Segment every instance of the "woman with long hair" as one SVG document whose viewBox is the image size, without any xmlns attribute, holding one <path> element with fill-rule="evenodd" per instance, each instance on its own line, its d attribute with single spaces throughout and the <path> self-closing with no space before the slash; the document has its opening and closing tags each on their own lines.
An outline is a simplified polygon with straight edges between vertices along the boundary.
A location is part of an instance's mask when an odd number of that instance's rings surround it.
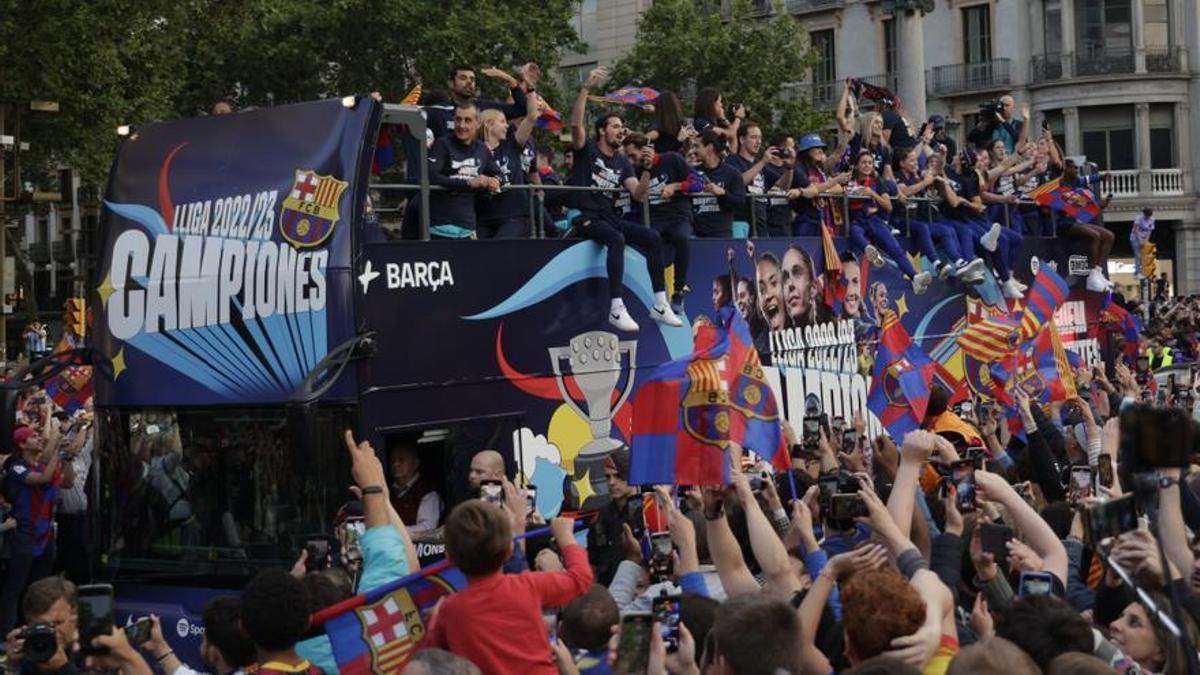
<svg viewBox="0 0 1200 675">
<path fill-rule="evenodd" d="M 911 198 L 929 198 L 940 168 L 940 154 L 931 155 L 925 171 L 920 170 L 916 147 L 898 149 L 895 156 L 897 169 L 896 181 L 902 207 L 892 211 L 892 226 L 902 231 L 907 227 L 913 242 L 919 251 L 934 264 L 940 278 L 945 279 L 952 275 L 969 284 L 980 283 L 983 279 L 985 263 L 976 256 L 973 249 L 964 251 L 960 248 L 953 226 L 942 221 L 940 211 L 929 200 L 919 205 Z M 944 261 L 939 254 L 937 246 L 945 251 L 948 261 Z"/>
<path fill-rule="evenodd" d="M 654 119 L 646 134 L 657 153 L 674 152 L 684 153 L 684 144 L 697 135 L 693 126 L 685 123 L 682 105 L 677 95 L 672 91 L 662 91 L 654 103 Z"/>
<path fill-rule="evenodd" d="M 826 174 L 827 157 L 826 152 L 827 146 L 818 134 L 808 134 L 801 138 L 796 148 L 797 162 L 793 175 L 793 188 L 787 192 L 787 198 L 792 202 L 795 213 L 792 236 L 819 236 L 822 225 L 833 226 L 833 216 L 830 204 L 823 194 L 840 192 L 849 179 L 849 175 L 830 176 Z"/>
<path fill-rule="evenodd" d="M 697 134 L 702 134 L 709 129 L 714 129 L 727 138 L 730 153 L 736 153 L 738 149 L 737 142 L 738 129 L 746 114 L 745 107 L 740 104 L 735 105 L 732 110 L 733 114 L 733 120 L 727 120 L 721 95 L 716 89 L 707 87 L 698 91 L 694 106 L 694 113 L 692 125 Z"/>
<path fill-rule="evenodd" d="M 849 200 L 850 227 L 848 236 L 855 251 L 863 255 L 875 268 L 881 268 L 885 263 L 879 249 L 883 249 L 894 261 L 903 275 L 911 281 L 914 292 L 919 295 L 927 291 L 932 279 L 930 272 L 917 272 L 891 232 L 891 226 L 881 213 L 889 214 L 893 206 L 874 167 L 874 158 L 870 150 L 862 149 L 856 156 L 850 182 L 847 187 L 848 193 L 861 197 Z"/>
</svg>

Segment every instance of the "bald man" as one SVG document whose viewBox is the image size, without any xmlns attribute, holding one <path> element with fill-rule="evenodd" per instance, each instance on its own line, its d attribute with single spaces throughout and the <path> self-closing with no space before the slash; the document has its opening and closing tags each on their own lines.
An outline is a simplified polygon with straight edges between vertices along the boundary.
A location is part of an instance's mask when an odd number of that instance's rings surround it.
<svg viewBox="0 0 1200 675">
<path fill-rule="evenodd" d="M 505 477 L 505 466 L 503 458 L 499 452 L 489 449 L 480 451 L 471 460 L 468 478 L 470 486 L 475 490 L 479 489 L 482 481 L 489 480 L 502 481 Z"/>
</svg>

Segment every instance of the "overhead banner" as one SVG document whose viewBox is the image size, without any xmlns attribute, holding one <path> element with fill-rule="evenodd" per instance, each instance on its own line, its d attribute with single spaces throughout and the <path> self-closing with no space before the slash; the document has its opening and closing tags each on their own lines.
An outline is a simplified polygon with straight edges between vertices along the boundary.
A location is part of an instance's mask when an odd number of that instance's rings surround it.
<svg viewBox="0 0 1200 675">
<path fill-rule="evenodd" d="M 340 99 L 148 125 L 134 130 L 122 143 L 104 202 L 101 256 L 92 302 L 98 355 L 97 402 L 101 405 L 144 405 L 267 404 L 285 401 L 333 346 L 352 336 L 351 271 L 354 225 L 361 215 L 379 113 L 378 104 L 366 98 L 347 108 Z M 338 388 L 343 396 L 354 393 L 349 379 Z"/>
</svg>

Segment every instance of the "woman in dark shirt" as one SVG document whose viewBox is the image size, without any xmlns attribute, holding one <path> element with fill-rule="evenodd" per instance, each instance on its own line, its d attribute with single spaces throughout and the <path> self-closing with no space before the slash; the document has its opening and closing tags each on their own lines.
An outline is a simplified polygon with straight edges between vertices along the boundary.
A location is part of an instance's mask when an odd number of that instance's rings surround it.
<svg viewBox="0 0 1200 675">
<path fill-rule="evenodd" d="M 526 115 L 515 129 L 510 127 L 503 113 L 492 108 L 481 113 L 480 133 L 495 162 L 501 187 L 499 194 L 480 197 L 479 208 L 480 216 L 477 228 L 477 238 L 514 238 L 530 236 L 530 193 L 525 190 L 509 190 L 507 186 L 525 186 L 528 182 L 527 169 L 522 157 L 532 132 L 537 116 L 536 97 L 530 96 Z"/>
<path fill-rule="evenodd" d="M 694 109 L 694 118 L 692 124 L 697 134 L 702 134 L 710 129 L 714 130 L 724 137 L 729 147 L 729 152 L 733 153 L 738 151 L 737 141 L 738 129 L 745 116 L 745 108 L 739 104 L 733 107 L 733 121 L 727 120 L 721 94 L 714 88 L 703 88 L 698 92 Z"/>
<path fill-rule="evenodd" d="M 833 229 L 834 223 L 831 206 L 822 193 L 839 192 L 849 179 L 847 175 L 828 177 L 824 169 L 827 158 L 825 153 L 826 145 L 816 133 L 803 136 L 796 148 L 798 158 L 796 168 L 793 174 L 793 187 L 786 195 L 792 201 L 795 218 L 793 225 L 793 236 L 819 236 L 822 224 Z"/>
<path fill-rule="evenodd" d="M 886 263 L 879 251 L 879 247 L 891 257 L 905 277 L 911 280 L 914 292 L 919 295 L 926 292 L 931 282 L 931 275 L 928 271 L 918 273 L 892 233 L 890 225 L 883 215 L 891 213 L 892 203 L 874 167 L 874 157 L 870 151 L 863 149 L 857 154 L 851 182 L 846 188 L 847 192 L 867 199 L 849 199 L 850 222 L 849 237 L 856 252 L 863 254 L 875 268 L 881 268 Z"/>
<path fill-rule="evenodd" d="M 682 106 L 677 95 L 671 91 L 665 91 L 660 93 L 654 104 L 654 119 L 646 135 L 657 153 L 676 152 L 683 154 L 685 141 L 695 137 L 697 132 L 692 126 L 684 123 Z"/>
</svg>

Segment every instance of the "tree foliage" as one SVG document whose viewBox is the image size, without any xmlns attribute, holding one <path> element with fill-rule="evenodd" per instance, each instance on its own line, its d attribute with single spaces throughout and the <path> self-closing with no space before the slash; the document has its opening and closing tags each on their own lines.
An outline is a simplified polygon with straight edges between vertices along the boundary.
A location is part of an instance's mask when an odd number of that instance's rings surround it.
<svg viewBox="0 0 1200 675">
<path fill-rule="evenodd" d="M 751 117 L 769 132 L 801 133 L 827 126 L 829 115 L 812 110 L 793 84 L 803 79 L 815 59 L 803 26 L 778 3 L 770 17 L 759 16 L 750 0 L 732 0 L 724 11 L 720 0 L 656 0 L 640 18 L 635 46 L 614 65 L 612 79 L 613 85 L 637 84 L 680 93 L 686 107 L 697 89 L 710 86 L 721 92 L 727 115 L 731 115 L 734 102 L 748 105 Z"/>
<path fill-rule="evenodd" d="M 91 186 L 102 185 L 112 160 L 116 126 L 196 115 L 224 96 L 233 96 L 237 105 L 265 106 L 376 90 L 395 101 L 419 81 L 426 90 L 444 87 L 454 63 L 515 69 L 522 63 L 535 60 L 547 72 L 557 64 L 560 49 L 580 44 L 571 23 L 576 0 L 261 0 L 0 0 L 0 100 L 26 108 L 29 100 L 55 100 L 61 105 L 58 113 L 23 113 L 22 136 L 32 147 L 21 159 L 30 169 L 67 165 L 78 168 Z M 501 88 L 485 82 L 485 94 L 503 96 Z M 554 88 L 549 76 L 542 90 Z"/>
</svg>

